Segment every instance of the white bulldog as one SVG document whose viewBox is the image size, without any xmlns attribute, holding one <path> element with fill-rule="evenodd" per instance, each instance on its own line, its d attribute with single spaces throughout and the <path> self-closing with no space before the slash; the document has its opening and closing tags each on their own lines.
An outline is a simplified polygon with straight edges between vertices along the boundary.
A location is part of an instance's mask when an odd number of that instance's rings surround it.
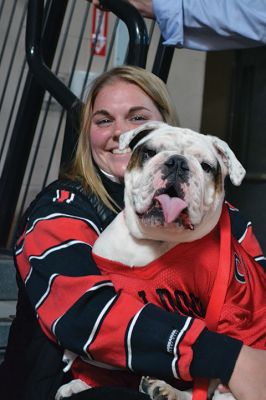
<svg viewBox="0 0 266 400">
<path fill-rule="evenodd" d="M 125 174 L 125 208 L 104 231 L 96 241 L 93 250 L 95 254 L 130 266 L 141 267 L 158 258 L 179 243 L 190 242 L 201 238 L 208 234 L 217 224 L 220 218 L 224 201 L 224 181 L 227 174 L 234 185 L 240 185 L 246 172 L 227 144 L 219 138 L 205 135 L 186 129 L 170 126 L 164 123 L 154 122 L 149 122 L 134 130 L 120 136 L 120 151 L 126 151 L 129 146 L 133 152 Z M 141 381 L 140 390 L 150 395 L 151 399 L 186 400 L 192 399 L 192 392 L 182 392 L 162 381 L 145 377 Z M 79 380 L 75 380 L 59 388 L 56 399 L 60 399 L 78 391 L 87 389 L 88 385 Z M 221 394 L 216 391 L 214 399 L 235 399 L 230 393 Z M 116 240 L 109 240 L 115 235 Z"/>
<path fill-rule="evenodd" d="M 201 238 L 210 232 L 216 225 L 220 217 L 224 199 L 224 179 L 228 174 L 233 185 L 240 185 L 245 175 L 245 170 L 227 144 L 217 137 L 204 135 L 188 129 L 174 127 L 158 122 L 148 122 L 139 128 L 121 135 L 120 140 L 120 151 L 126 150 L 130 146 L 132 151 L 132 155 L 125 173 L 125 208 L 104 231 L 94 244 L 93 252 L 103 257 L 126 264 L 137 266 L 142 266 L 159 257 L 171 248 L 180 243 L 190 242 Z M 109 240 L 114 231 L 118 241 Z"/>
</svg>

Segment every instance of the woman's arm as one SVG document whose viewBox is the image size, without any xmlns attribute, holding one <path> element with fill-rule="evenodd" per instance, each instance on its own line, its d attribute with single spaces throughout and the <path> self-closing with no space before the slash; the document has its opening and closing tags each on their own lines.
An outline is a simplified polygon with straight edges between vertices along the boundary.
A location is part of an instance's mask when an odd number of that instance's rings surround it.
<svg viewBox="0 0 266 400">
<path fill-rule="evenodd" d="M 265 398 L 266 388 L 266 370 L 265 366 L 266 360 L 266 350 L 256 350 L 246 346 L 243 346 L 240 353 L 238 358 L 230 380 L 229 381 L 229 387 L 237 399 L 246 400 L 252 400 L 261 399 Z"/>
</svg>

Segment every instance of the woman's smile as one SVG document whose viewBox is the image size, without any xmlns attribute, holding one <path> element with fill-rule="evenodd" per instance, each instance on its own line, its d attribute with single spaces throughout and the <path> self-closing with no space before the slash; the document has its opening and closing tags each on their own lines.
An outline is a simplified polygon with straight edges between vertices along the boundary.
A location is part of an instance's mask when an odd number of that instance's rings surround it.
<svg viewBox="0 0 266 400">
<path fill-rule="evenodd" d="M 122 152 L 118 149 L 119 136 L 123 133 L 127 131 L 135 128 L 149 120 L 162 120 L 162 117 L 156 106 L 150 97 L 140 88 L 136 85 L 121 80 L 117 80 L 102 88 L 96 97 L 92 112 L 92 121 L 90 131 L 90 138 L 93 157 L 99 168 L 107 173 L 112 175 L 120 180 L 123 180 L 124 173 L 130 157 L 130 149 Z"/>
</svg>

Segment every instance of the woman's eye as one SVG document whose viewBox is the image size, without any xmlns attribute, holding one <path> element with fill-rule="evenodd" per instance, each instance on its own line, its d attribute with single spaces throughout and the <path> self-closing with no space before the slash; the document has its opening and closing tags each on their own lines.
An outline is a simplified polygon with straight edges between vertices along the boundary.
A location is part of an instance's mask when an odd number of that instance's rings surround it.
<svg viewBox="0 0 266 400">
<path fill-rule="evenodd" d="M 111 120 L 107 118 L 102 119 L 98 120 L 96 122 L 97 127 L 98 126 L 107 125 L 111 123 Z"/>
<path fill-rule="evenodd" d="M 144 149 L 142 155 L 142 160 L 143 162 L 148 160 L 150 159 L 156 155 L 156 151 L 151 149 Z"/>
<path fill-rule="evenodd" d="M 148 119 L 142 115 L 134 115 L 131 119 L 131 120 L 136 121 L 145 121 Z"/>
<path fill-rule="evenodd" d="M 201 165 L 202 169 L 207 173 L 209 173 L 213 171 L 213 167 L 206 162 L 202 162 Z"/>
</svg>

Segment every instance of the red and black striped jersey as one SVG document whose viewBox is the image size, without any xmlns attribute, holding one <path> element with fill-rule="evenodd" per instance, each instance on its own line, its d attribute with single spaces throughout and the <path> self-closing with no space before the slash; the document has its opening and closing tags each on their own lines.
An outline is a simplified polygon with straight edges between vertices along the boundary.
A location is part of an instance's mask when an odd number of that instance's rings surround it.
<svg viewBox="0 0 266 400">
<path fill-rule="evenodd" d="M 103 229 L 103 225 L 95 207 L 83 193 L 73 189 L 62 188 L 60 182 L 53 185 L 40 196 L 28 216 L 25 228 L 15 247 L 15 253 L 17 266 L 42 329 L 50 339 L 58 343 L 65 348 L 93 362 L 101 363 L 110 367 L 132 371 L 137 374 L 144 374 L 166 379 L 176 378 L 189 379 L 194 375 L 213 377 L 220 377 L 226 381 L 230 376 L 236 358 L 241 347 L 241 342 L 207 331 L 203 319 L 179 314 L 179 312 L 171 313 L 157 304 L 147 303 L 141 295 L 137 296 L 122 288 L 117 288 L 110 275 L 100 272 L 92 256 L 92 247 L 97 237 Z M 251 224 L 242 224 L 241 236 L 237 237 L 248 251 L 263 264 L 265 260 L 253 235 Z M 239 212 L 232 208 L 230 212 L 232 218 L 238 218 Z M 208 346 L 207 357 L 201 358 L 202 350 Z M 216 363 L 212 362 L 215 356 Z M 218 362 L 226 359 L 227 362 Z"/>
<path fill-rule="evenodd" d="M 143 300 L 145 304 L 151 303 L 171 312 L 176 312 L 181 315 L 194 317 L 204 320 L 212 297 L 216 301 L 217 297 L 223 296 L 222 286 L 227 279 L 225 294 L 222 299 L 221 309 L 219 309 L 220 300 L 215 305 L 215 309 L 208 312 L 215 313 L 214 317 L 217 322 L 216 331 L 221 332 L 241 340 L 247 345 L 259 348 L 266 349 L 266 276 L 261 267 L 243 248 L 234 237 L 228 235 L 229 252 L 224 251 L 221 238 L 224 229 L 230 230 L 230 224 L 226 227 L 228 208 L 225 204 L 219 225 L 212 232 L 199 240 L 192 242 L 179 244 L 157 259 L 142 267 L 129 266 L 94 255 L 95 260 L 102 274 L 106 276 L 112 281 L 117 292 L 123 291 Z M 85 380 L 91 385 L 99 384 L 103 381 L 98 369 L 89 367 L 87 373 L 85 366 L 76 361 L 73 366 L 78 378 Z M 134 370 L 135 358 L 134 342 L 130 344 L 131 353 L 130 357 L 131 369 Z M 186 380 L 190 379 L 186 371 L 180 371 L 183 365 L 179 364 L 179 375 L 175 370 L 173 373 L 175 377 L 181 376 Z M 113 384 L 117 382 L 118 374 L 109 371 L 108 381 L 109 385 L 113 374 Z M 176 341 L 168 341 L 169 352 L 171 347 L 176 345 Z M 90 353 L 101 350 L 92 344 Z M 176 339 L 179 333 L 178 331 L 172 331 L 172 337 Z M 217 277 L 219 268 L 224 268 L 221 275 Z M 182 351 L 182 339 L 180 338 L 179 350 Z M 208 327 L 208 319 L 213 320 L 213 316 L 209 316 L 206 322 Z M 184 329 L 183 336 L 187 334 Z M 103 375 L 108 375 L 106 370 Z M 220 283 L 215 280 L 221 279 Z"/>
</svg>

